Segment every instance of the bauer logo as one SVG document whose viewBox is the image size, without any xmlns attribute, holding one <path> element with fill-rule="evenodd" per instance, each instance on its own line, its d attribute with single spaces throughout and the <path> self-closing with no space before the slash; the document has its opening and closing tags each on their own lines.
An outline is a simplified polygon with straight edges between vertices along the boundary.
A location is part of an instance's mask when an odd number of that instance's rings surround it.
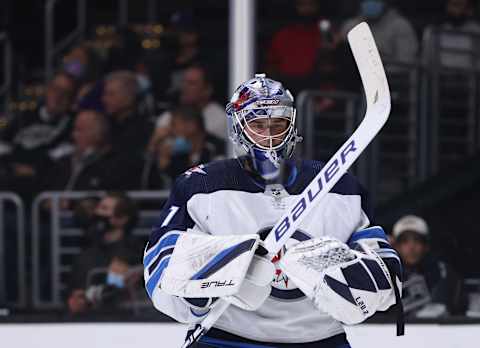
<svg viewBox="0 0 480 348">
<path fill-rule="evenodd" d="M 335 178 L 335 183 L 346 170 L 342 170 L 346 163 L 349 156 L 350 156 L 358 150 L 353 139 L 349 142 L 348 142 L 338 154 L 329 161 L 321 171 L 319 176 L 312 181 L 304 192 L 299 200 L 284 219 L 279 223 L 274 232 L 277 243 L 291 228 L 294 223 L 301 217 L 311 208 L 313 202 L 319 197 L 320 193 L 326 193 L 325 190 L 329 190 L 332 185 L 328 185 Z"/>
</svg>

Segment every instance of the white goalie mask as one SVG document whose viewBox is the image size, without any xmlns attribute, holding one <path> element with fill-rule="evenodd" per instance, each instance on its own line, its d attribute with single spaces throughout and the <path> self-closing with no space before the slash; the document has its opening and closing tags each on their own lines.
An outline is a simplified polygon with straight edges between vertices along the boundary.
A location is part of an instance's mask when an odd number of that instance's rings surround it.
<svg viewBox="0 0 480 348">
<path fill-rule="evenodd" d="M 238 87 L 226 107 L 230 138 L 236 146 L 237 155 L 239 150 L 251 158 L 254 169 L 266 180 L 274 180 L 279 176 L 282 162 L 291 156 L 297 142 L 301 141 L 301 137 L 297 136 L 297 130 L 295 122 L 296 114 L 293 97 L 289 91 L 283 87 L 280 82 L 268 78 L 263 74 L 256 74 L 254 78 L 247 81 Z"/>
</svg>

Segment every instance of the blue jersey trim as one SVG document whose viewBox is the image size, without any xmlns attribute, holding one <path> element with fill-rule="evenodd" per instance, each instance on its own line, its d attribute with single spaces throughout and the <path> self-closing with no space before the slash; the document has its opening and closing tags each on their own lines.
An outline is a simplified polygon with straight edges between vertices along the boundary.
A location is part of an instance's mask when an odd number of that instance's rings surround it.
<svg viewBox="0 0 480 348">
<path fill-rule="evenodd" d="M 155 261 L 151 263 L 151 264 L 148 268 L 148 274 L 150 275 L 157 266 L 161 261 L 162 259 L 168 255 L 170 255 L 173 253 L 174 249 L 174 247 L 173 246 L 163 250 L 158 256 Z"/>
<path fill-rule="evenodd" d="M 144 257 L 144 267 L 147 267 L 150 263 L 156 256 L 160 254 L 161 250 L 167 247 L 175 245 L 180 235 L 181 234 L 177 233 L 175 234 L 171 234 L 165 237 L 160 239 L 156 246 L 153 247 L 153 251 L 151 248 L 149 253 Z"/>
<path fill-rule="evenodd" d="M 146 289 L 149 296 L 151 298 L 153 294 L 153 292 L 164 270 L 168 265 L 170 258 L 170 257 L 165 258 L 160 264 L 158 268 L 153 274 L 146 284 Z"/>
</svg>

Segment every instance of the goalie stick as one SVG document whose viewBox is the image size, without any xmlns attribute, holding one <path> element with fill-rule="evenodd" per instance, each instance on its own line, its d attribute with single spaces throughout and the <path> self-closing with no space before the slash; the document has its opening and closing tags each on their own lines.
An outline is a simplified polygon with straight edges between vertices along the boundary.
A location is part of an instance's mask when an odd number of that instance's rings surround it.
<svg viewBox="0 0 480 348">
<path fill-rule="evenodd" d="M 298 226 L 308 214 L 325 196 L 346 172 L 373 139 L 387 121 L 391 108 L 390 93 L 387 79 L 371 30 L 366 22 L 362 22 L 353 28 L 348 34 L 348 41 L 360 74 L 366 98 L 366 112 L 364 118 L 358 128 L 325 165 L 322 169 L 291 206 L 286 211 L 272 229 L 265 240 L 265 246 L 271 256 L 277 254 L 293 234 Z M 227 301 L 219 300 L 201 323 L 196 326 L 189 334 L 182 348 L 192 347 L 213 325 L 229 306 Z"/>
</svg>

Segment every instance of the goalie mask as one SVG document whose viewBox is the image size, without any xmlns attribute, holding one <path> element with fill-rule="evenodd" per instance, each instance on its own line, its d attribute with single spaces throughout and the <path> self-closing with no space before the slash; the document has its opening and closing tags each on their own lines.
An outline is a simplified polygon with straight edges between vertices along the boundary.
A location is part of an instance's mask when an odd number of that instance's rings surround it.
<svg viewBox="0 0 480 348">
<path fill-rule="evenodd" d="M 253 168 L 264 180 L 271 181 L 279 178 L 284 160 L 291 156 L 297 142 L 301 141 L 301 137 L 297 136 L 297 129 L 295 124 L 296 112 L 293 97 L 289 91 L 283 87 L 280 82 L 268 78 L 263 74 L 256 74 L 254 78 L 247 81 L 237 88 L 226 108 L 230 137 L 234 144 L 236 153 L 242 152 L 251 158 Z"/>
</svg>

